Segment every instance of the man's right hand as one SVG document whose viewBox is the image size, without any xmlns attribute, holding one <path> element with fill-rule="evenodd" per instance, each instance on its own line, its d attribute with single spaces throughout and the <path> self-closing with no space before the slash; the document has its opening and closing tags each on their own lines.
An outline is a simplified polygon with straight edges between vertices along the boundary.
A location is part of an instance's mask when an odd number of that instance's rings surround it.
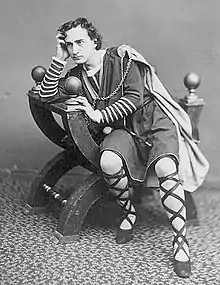
<svg viewBox="0 0 220 285">
<path fill-rule="evenodd" d="M 64 61 L 65 61 L 69 58 L 69 54 L 67 49 L 66 46 L 64 38 L 65 40 L 65 38 L 63 34 L 59 33 L 56 36 L 57 43 L 56 48 L 56 57 L 61 60 Z"/>
</svg>

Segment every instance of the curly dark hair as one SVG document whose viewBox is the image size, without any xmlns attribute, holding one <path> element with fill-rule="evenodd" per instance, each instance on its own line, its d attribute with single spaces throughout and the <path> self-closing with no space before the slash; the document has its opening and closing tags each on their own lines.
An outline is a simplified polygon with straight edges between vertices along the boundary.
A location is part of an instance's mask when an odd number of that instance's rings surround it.
<svg viewBox="0 0 220 285">
<path fill-rule="evenodd" d="M 84 29 L 87 30 L 89 36 L 91 40 L 95 40 L 97 45 L 96 47 L 96 51 L 97 50 L 101 49 L 102 45 L 102 38 L 101 34 L 99 34 L 97 29 L 95 28 L 91 22 L 90 22 L 85 18 L 77 18 L 77 19 L 69 21 L 61 25 L 58 29 L 58 31 L 66 36 L 66 32 L 72 28 L 77 28 L 75 27 L 80 26 Z"/>
</svg>

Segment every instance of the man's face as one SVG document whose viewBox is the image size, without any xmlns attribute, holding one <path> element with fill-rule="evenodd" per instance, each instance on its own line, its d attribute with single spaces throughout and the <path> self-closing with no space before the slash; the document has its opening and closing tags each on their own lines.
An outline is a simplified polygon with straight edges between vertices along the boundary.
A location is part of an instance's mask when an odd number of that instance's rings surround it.
<svg viewBox="0 0 220 285">
<path fill-rule="evenodd" d="M 88 31 L 84 29 L 80 26 L 71 29 L 66 32 L 67 35 L 65 39 L 67 49 L 71 58 L 73 59 L 76 64 L 81 64 L 89 62 L 89 61 L 92 57 L 94 53 L 96 45 L 93 39 L 92 41 L 88 35 Z"/>
</svg>

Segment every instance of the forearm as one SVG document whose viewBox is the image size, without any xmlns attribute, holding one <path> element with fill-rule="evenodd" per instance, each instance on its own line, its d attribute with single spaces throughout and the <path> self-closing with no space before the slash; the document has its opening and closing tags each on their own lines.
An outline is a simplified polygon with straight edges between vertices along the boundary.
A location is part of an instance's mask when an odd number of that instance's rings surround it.
<svg viewBox="0 0 220 285">
<path fill-rule="evenodd" d="M 125 97 L 122 97 L 116 102 L 100 111 L 101 115 L 101 117 L 100 122 L 105 123 L 112 123 L 121 119 L 133 113 L 137 110 L 137 108 L 130 100 Z"/>
<path fill-rule="evenodd" d="M 62 61 L 55 57 L 52 57 L 52 61 L 50 66 L 47 71 L 41 84 L 39 95 L 42 97 L 47 98 L 55 96 L 59 91 L 58 87 L 60 76 L 66 64 L 66 62 L 64 61 Z"/>
<path fill-rule="evenodd" d="M 144 79 L 136 63 L 133 62 L 128 73 L 123 85 L 123 96 L 117 101 L 108 106 L 101 110 L 100 111 L 102 116 L 101 117 L 100 121 L 104 123 L 112 123 L 121 119 L 128 116 L 133 113 L 139 108 L 141 107 L 143 103 L 144 83 Z"/>
</svg>

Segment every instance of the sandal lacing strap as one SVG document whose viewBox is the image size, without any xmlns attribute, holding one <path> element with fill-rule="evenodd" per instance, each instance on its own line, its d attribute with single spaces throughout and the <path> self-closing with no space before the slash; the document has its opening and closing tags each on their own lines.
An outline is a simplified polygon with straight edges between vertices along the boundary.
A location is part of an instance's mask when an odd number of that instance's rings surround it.
<svg viewBox="0 0 220 285">
<path fill-rule="evenodd" d="M 177 189 L 180 184 L 179 178 L 173 177 L 178 174 L 176 170 L 175 172 L 164 177 L 159 177 L 160 186 L 161 190 L 165 193 L 163 197 L 162 196 L 161 201 L 166 211 L 170 213 L 172 216 L 170 219 L 171 225 L 174 232 L 176 234 L 173 241 L 173 247 L 175 243 L 178 245 L 175 252 L 175 256 L 182 249 L 188 257 L 189 257 L 188 253 L 183 246 L 185 242 L 188 246 L 188 242 L 186 238 L 183 234 L 183 233 L 186 229 L 186 218 L 180 214 L 182 213 L 182 212 L 186 206 L 185 201 L 180 197 L 174 193 L 173 192 Z M 165 201 L 168 197 L 172 197 L 180 201 L 183 204 L 177 212 L 169 208 L 165 205 Z M 172 222 L 177 218 L 180 218 L 183 222 L 183 227 L 179 230 L 178 230 L 174 227 Z M 168 180 L 175 181 L 175 185 L 171 188 L 167 190 L 167 189 L 162 186 L 163 183 Z M 181 241 L 178 240 L 181 239 Z"/>
<path fill-rule="evenodd" d="M 128 183 L 125 188 L 120 188 L 115 186 L 120 182 L 120 180 L 125 177 L 126 177 L 126 174 L 124 169 L 123 166 L 122 166 L 120 170 L 116 173 L 112 175 L 113 174 L 110 174 L 103 172 L 103 175 L 105 179 L 117 179 L 111 184 L 108 183 L 110 190 L 114 190 L 116 193 L 113 194 L 117 197 L 117 202 L 119 203 L 123 210 L 123 214 L 120 225 L 126 219 L 131 226 L 131 229 L 134 225 L 129 216 L 130 214 L 135 216 L 136 218 L 136 212 L 130 200 L 130 189 Z M 128 193 L 127 197 L 122 197 L 127 191 Z"/>
</svg>

